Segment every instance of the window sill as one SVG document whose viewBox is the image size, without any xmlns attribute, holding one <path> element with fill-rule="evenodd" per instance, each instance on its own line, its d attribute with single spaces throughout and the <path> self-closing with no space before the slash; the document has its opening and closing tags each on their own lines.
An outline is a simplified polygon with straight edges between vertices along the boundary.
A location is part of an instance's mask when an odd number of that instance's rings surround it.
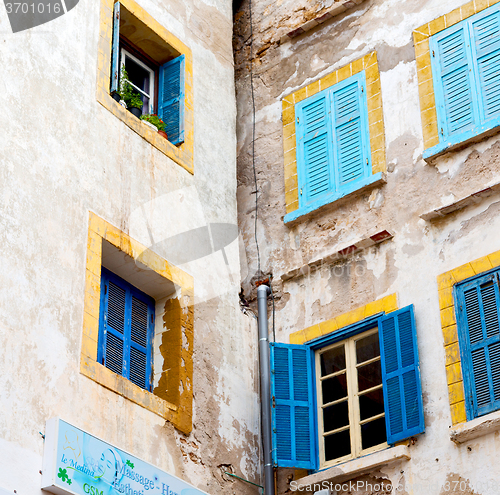
<svg viewBox="0 0 500 495">
<path fill-rule="evenodd" d="M 143 123 L 143 121 L 136 117 L 116 101 L 105 91 L 98 87 L 97 96 L 97 100 L 106 108 L 130 128 L 156 148 L 193 175 L 193 157 L 191 139 L 177 147 L 158 133 Z"/>
<path fill-rule="evenodd" d="M 453 151 L 458 150 L 478 141 L 479 141 L 498 133 L 500 124 L 500 117 L 499 117 L 473 129 L 459 135 L 455 136 L 428 149 L 423 151 L 423 159 L 432 164 L 433 160 L 446 153 Z"/>
<path fill-rule="evenodd" d="M 386 183 L 386 176 L 381 171 L 371 176 L 360 181 L 356 181 L 351 185 L 340 192 L 334 192 L 314 202 L 300 208 L 285 215 L 284 220 L 285 224 L 287 224 L 303 218 L 307 215 L 335 202 L 345 197 L 360 193 L 369 188 L 378 186 Z"/>
<path fill-rule="evenodd" d="M 351 460 L 339 465 L 332 467 L 326 469 L 299 479 L 297 482 L 298 486 L 303 486 L 317 484 L 324 482 L 332 482 L 336 483 L 348 480 L 370 472 L 377 468 L 397 462 L 405 461 L 411 459 L 409 449 L 406 445 L 401 445 L 370 454 L 359 458 Z"/>
<path fill-rule="evenodd" d="M 450 439 L 455 443 L 460 444 L 494 432 L 500 430 L 500 410 L 486 415 L 467 422 L 459 424 L 450 428 Z"/>
</svg>

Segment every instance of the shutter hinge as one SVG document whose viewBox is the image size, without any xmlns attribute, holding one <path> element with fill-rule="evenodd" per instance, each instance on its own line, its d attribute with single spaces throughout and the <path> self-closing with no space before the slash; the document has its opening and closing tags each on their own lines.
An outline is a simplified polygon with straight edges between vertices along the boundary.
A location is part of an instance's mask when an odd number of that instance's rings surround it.
<svg viewBox="0 0 500 495">
<path fill-rule="evenodd" d="M 117 12 L 116 15 L 116 19 L 119 19 L 119 12 Z"/>
<path fill-rule="evenodd" d="M 277 432 L 276 428 L 273 428 L 273 433 L 276 433 Z"/>
<path fill-rule="evenodd" d="M 300 195 L 302 195 L 303 194 L 302 187 L 300 190 Z"/>
<path fill-rule="evenodd" d="M 107 292 L 107 285 L 105 285 L 105 292 L 104 290 L 106 296 Z"/>
<path fill-rule="evenodd" d="M 434 58 L 435 56 L 435 52 L 433 49 L 432 54 Z"/>
<path fill-rule="evenodd" d="M 153 323 L 153 314 L 151 314 L 151 323 Z"/>
<path fill-rule="evenodd" d="M 365 87 L 361 86 L 361 91 L 364 92 L 364 88 Z"/>
<path fill-rule="evenodd" d="M 274 408 L 276 407 L 275 396 L 273 396 L 272 399 L 272 407 Z"/>
<path fill-rule="evenodd" d="M 444 132 L 442 127 L 441 130 L 441 134 L 444 135 Z"/>
<path fill-rule="evenodd" d="M 299 123 L 299 117 L 297 117 L 297 123 Z"/>
<path fill-rule="evenodd" d="M 366 160 L 366 163 L 368 166 L 369 162 L 368 157 Z"/>
</svg>

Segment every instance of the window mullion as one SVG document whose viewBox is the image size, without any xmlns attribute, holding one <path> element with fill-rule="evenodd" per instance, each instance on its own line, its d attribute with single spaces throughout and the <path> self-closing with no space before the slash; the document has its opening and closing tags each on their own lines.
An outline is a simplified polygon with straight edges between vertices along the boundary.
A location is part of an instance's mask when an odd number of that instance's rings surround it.
<svg viewBox="0 0 500 495">
<path fill-rule="evenodd" d="M 346 342 L 346 364 L 348 393 L 349 415 L 351 446 L 351 454 L 353 457 L 357 457 L 361 451 L 361 438 L 359 422 L 359 408 L 358 393 L 357 372 L 356 363 L 355 340 L 351 339 Z"/>
<path fill-rule="evenodd" d="M 325 442 L 323 435 L 324 431 L 323 411 L 323 407 L 317 407 L 318 421 L 318 430 L 317 432 L 319 449 L 320 459 L 320 465 L 324 465 L 326 461 L 325 448 L 324 442 Z M 323 396 L 322 391 L 321 380 L 316 379 L 317 395 L 318 400 L 317 402 L 322 405 L 323 403 Z M 317 376 L 321 376 L 321 353 L 315 352 L 315 357 Z"/>
</svg>

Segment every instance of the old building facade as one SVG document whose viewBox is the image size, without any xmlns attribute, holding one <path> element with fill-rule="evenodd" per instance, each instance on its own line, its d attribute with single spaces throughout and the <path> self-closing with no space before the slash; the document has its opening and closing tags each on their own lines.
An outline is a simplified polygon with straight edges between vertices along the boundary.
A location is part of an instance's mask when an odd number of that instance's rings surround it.
<svg viewBox="0 0 500 495">
<path fill-rule="evenodd" d="M 256 280 L 271 277 L 274 295 L 276 343 L 273 358 L 274 458 L 277 467 L 277 493 L 311 493 L 330 486 L 335 493 L 497 494 L 500 481 L 493 462 L 498 453 L 497 364 L 500 246 L 498 101 L 499 5 L 497 1 L 440 1 L 359 0 L 308 2 L 242 1 L 235 16 L 235 48 L 238 112 L 238 205 L 248 269 L 241 277 L 245 297 L 253 300 Z"/>
<path fill-rule="evenodd" d="M 51 21 L 13 32 L 7 15 L 16 5 L 0 7 L 2 75 L 0 79 L 5 105 L 1 120 L 1 236 L 3 245 L 0 305 L 0 493 L 39 494 L 42 484 L 50 488 L 52 481 L 72 493 L 110 493 L 112 483 L 121 489 L 112 493 L 255 493 L 255 488 L 223 472 L 259 482 L 258 404 L 256 366 L 256 324 L 239 310 L 239 252 L 237 236 L 235 127 L 236 113 L 232 48 L 232 7 L 230 1 L 199 1 L 101 0 L 93 2 L 65 2 L 67 12 Z M 132 83 L 142 91 L 143 114 L 176 115 L 166 139 L 112 98 L 113 80 L 124 63 Z M 60 441 L 62 467 L 50 465 L 55 434 Z M 193 488 L 179 488 L 161 478 L 172 475 Z M 58 434 L 46 425 L 52 418 L 60 418 Z M 177 63 L 177 80 L 166 70 Z M 36 9 L 55 7 L 49 0 Z"/>
</svg>

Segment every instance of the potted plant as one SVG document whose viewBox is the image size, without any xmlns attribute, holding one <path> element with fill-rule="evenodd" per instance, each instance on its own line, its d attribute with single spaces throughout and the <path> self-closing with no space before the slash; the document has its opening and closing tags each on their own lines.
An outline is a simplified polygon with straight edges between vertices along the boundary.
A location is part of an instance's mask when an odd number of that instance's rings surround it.
<svg viewBox="0 0 500 495">
<path fill-rule="evenodd" d="M 130 112 L 137 117 L 140 117 L 142 113 L 143 102 L 141 94 L 135 90 L 128 80 L 128 74 L 124 66 L 122 66 L 120 76 L 120 89 L 119 93 L 122 100 L 124 100 Z"/>
<path fill-rule="evenodd" d="M 159 134 L 160 133 L 163 137 L 167 138 L 167 133 L 166 135 L 165 129 L 166 125 L 162 120 L 157 114 L 145 114 L 147 115 L 142 115 L 140 118 L 141 120 L 150 124 L 156 128 Z"/>
</svg>

